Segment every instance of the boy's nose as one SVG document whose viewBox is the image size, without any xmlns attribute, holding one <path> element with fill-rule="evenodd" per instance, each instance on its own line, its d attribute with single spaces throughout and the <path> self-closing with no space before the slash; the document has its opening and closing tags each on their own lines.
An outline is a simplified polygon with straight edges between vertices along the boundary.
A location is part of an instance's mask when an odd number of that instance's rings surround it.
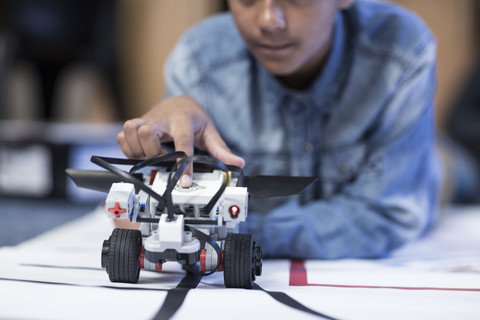
<svg viewBox="0 0 480 320">
<path fill-rule="evenodd" d="M 277 0 L 264 0 L 260 6 L 260 10 L 258 22 L 260 28 L 265 31 L 270 32 L 280 30 L 286 28 L 286 21 L 283 9 Z"/>
</svg>

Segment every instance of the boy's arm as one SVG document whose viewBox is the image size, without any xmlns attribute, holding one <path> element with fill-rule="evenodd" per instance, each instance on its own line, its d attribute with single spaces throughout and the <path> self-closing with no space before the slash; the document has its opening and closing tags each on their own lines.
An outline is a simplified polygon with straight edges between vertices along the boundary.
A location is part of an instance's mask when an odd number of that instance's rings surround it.
<svg viewBox="0 0 480 320">
<path fill-rule="evenodd" d="M 263 248 L 265 256 L 274 257 L 305 258 L 380 257 L 410 240 L 419 236 L 431 222 L 436 207 L 438 186 L 433 173 L 432 144 L 429 131 L 432 114 L 431 109 L 422 115 L 418 122 L 410 131 L 393 143 L 377 151 L 375 156 L 383 157 L 383 172 L 372 180 L 367 173 L 358 176 L 356 181 L 343 187 L 341 191 L 330 199 L 313 201 L 302 206 L 296 202 L 290 202 L 275 209 L 266 215 L 250 212 L 247 222 L 246 232 L 253 233 L 258 242 Z"/>
<path fill-rule="evenodd" d="M 173 96 L 165 99 L 140 118 L 131 119 L 125 122 L 123 129 L 117 136 L 118 145 L 128 158 L 137 158 L 152 157 L 164 152 L 161 143 L 173 141 L 176 151 L 183 151 L 188 155 L 192 155 L 194 146 L 208 151 L 213 156 L 224 163 L 244 167 L 243 159 L 231 153 L 214 126 L 206 111 L 194 100 L 186 96 Z M 192 173 L 190 164 L 180 182 L 182 186 L 186 187 L 190 186 Z"/>
<path fill-rule="evenodd" d="M 291 202 L 276 208 L 268 214 L 258 214 L 250 212 L 244 232 L 253 233 L 267 257 L 310 258 L 373 257 L 384 256 L 393 249 L 422 234 L 433 221 L 437 207 L 439 190 L 439 169 L 434 150 L 434 110 L 433 103 L 436 85 L 435 76 L 435 60 L 424 58 L 396 90 L 379 122 L 374 134 L 367 143 L 369 150 L 366 158 L 353 181 L 343 185 L 335 195 L 327 199 L 321 199 L 302 205 L 295 202 Z M 370 166 L 374 161 L 378 165 L 374 171 Z"/>
<path fill-rule="evenodd" d="M 205 150 L 219 160 L 227 164 L 243 167 L 246 163 L 242 158 L 232 153 L 219 134 L 206 110 L 195 100 L 189 96 L 190 90 L 196 90 L 200 80 L 200 74 L 195 64 L 189 45 L 191 41 L 183 36 L 170 55 L 165 65 L 165 77 L 167 88 L 167 92 L 164 99 L 154 106 L 145 114 L 139 118 L 132 119 L 125 122 L 122 130 L 117 136 L 117 143 L 128 158 L 140 158 L 151 157 L 163 153 L 162 143 L 174 141 L 175 151 L 182 151 L 192 156 L 194 147 Z M 191 165 L 189 165 L 179 183 L 185 187 L 190 186 L 192 173 Z"/>
</svg>

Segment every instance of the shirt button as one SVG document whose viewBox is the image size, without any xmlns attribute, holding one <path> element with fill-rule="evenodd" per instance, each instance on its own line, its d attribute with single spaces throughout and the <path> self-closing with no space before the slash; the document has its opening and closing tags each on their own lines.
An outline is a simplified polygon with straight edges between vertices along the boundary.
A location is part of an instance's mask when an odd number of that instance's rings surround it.
<svg viewBox="0 0 480 320">
<path fill-rule="evenodd" d="M 337 168 L 339 172 L 343 175 L 345 175 L 346 174 L 348 170 L 346 165 L 342 163 L 338 164 Z"/>
<path fill-rule="evenodd" d="M 306 155 L 311 153 L 313 149 L 312 145 L 309 143 L 304 143 L 302 147 L 302 150 L 305 155 L 306 153 Z"/>
<path fill-rule="evenodd" d="M 292 113 L 299 113 L 301 110 L 301 106 L 297 104 L 292 104 L 290 107 L 291 114 Z"/>
</svg>

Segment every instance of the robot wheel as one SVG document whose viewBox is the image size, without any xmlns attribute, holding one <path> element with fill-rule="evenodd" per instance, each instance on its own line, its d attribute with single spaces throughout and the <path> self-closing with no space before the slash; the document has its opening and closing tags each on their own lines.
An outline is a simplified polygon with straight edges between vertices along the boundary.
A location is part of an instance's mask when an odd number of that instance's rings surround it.
<svg viewBox="0 0 480 320">
<path fill-rule="evenodd" d="M 256 276 L 260 276 L 262 272 L 262 251 L 261 247 L 257 247 L 256 244 L 252 239 L 252 234 L 236 234 L 232 233 L 227 235 L 225 242 L 224 259 L 224 278 L 225 286 L 229 288 L 252 288 Z"/>
<path fill-rule="evenodd" d="M 121 229 L 116 227 L 113 231 L 109 239 L 104 241 L 102 249 L 102 268 L 105 268 L 111 282 L 138 283 L 140 269 L 139 256 L 142 245 L 142 236 L 140 230 Z"/>
</svg>

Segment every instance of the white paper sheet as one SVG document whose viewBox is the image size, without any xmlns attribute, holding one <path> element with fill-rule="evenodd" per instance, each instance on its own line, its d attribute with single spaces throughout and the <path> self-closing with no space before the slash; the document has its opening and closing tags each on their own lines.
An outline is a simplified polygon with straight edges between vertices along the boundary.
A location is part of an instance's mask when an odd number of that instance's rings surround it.
<svg viewBox="0 0 480 320">
<path fill-rule="evenodd" d="M 289 299 L 315 311 L 339 319 L 480 319 L 480 208 L 457 208 L 448 214 L 437 228 L 427 237 L 398 250 L 390 258 L 378 260 L 353 260 L 293 262 L 295 266 L 303 266 L 303 273 L 293 273 L 289 260 L 264 260 L 263 274 L 255 282 L 270 293 L 260 290 L 225 289 L 221 272 L 203 278 L 197 288 L 190 290 L 172 319 L 200 318 L 257 319 L 261 318 L 294 319 L 322 318 L 275 300 L 273 292 L 283 292 Z M 15 247 L 0 247 L 0 319 L 152 319 L 157 315 L 170 289 L 175 288 L 185 275 L 177 263 L 166 263 L 162 273 L 141 271 L 139 284 L 112 284 L 100 264 L 101 245 L 113 228 L 111 222 L 100 209 L 75 221 Z M 305 276 L 305 283 L 299 285 L 298 274 Z"/>
</svg>

